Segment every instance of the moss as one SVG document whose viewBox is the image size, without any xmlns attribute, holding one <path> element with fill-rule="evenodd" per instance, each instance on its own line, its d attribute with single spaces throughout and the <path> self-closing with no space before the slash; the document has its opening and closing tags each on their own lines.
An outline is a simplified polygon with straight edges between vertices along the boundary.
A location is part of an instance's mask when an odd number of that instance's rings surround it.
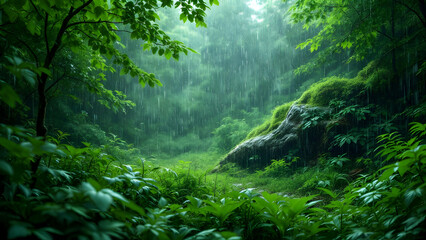
<svg viewBox="0 0 426 240">
<path fill-rule="evenodd" d="M 318 82 L 311 85 L 301 96 L 297 101 L 289 102 L 275 108 L 271 117 L 262 124 L 252 130 L 247 136 L 245 140 L 258 136 L 265 135 L 276 129 L 285 118 L 292 104 L 305 104 L 315 106 L 328 106 L 330 101 L 336 99 L 346 100 L 359 98 L 366 89 L 373 89 L 376 91 L 387 87 L 392 77 L 391 73 L 378 65 L 377 62 L 371 62 L 357 74 L 357 76 L 353 78 L 345 78 L 334 76 L 325 78 Z"/>
<path fill-rule="evenodd" d="M 321 81 L 314 84 L 307 90 L 302 95 L 296 102 L 299 104 L 306 104 L 316 106 L 328 106 L 330 101 L 334 99 L 340 99 L 344 100 L 353 99 L 361 96 L 360 94 L 366 89 L 374 90 L 374 92 L 382 92 L 386 90 L 392 79 L 392 73 L 388 70 L 379 66 L 377 62 L 372 61 L 358 73 L 356 77 L 352 78 L 342 78 L 335 76 L 322 79 Z"/>
<path fill-rule="evenodd" d="M 365 79 L 357 76 L 357 77 L 351 79 L 333 76 L 332 77 L 325 78 L 319 82 L 314 84 L 306 91 L 302 95 L 296 102 L 300 104 L 305 104 L 315 106 L 328 106 L 330 101 L 334 99 L 350 99 L 357 96 L 366 86 Z"/>
<path fill-rule="evenodd" d="M 288 111 L 294 102 L 289 102 L 275 108 L 272 113 L 272 116 L 261 125 L 253 129 L 247 136 L 245 140 L 258 136 L 265 135 L 270 132 L 277 128 L 285 118 L 287 115 Z"/>
<path fill-rule="evenodd" d="M 293 102 L 289 102 L 277 107 L 274 109 L 271 121 L 271 125 L 269 126 L 268 130 L 271 131 L 277 128 L 286 117 L 288 112 L 290 108 L 293 104 L 295 102 L 291 101 Z"/>
<path fill-rule="evenodd" d="M 297 101 L 289 102 L 275 108 L 270 119 L 269 119 L 259 126 L 255 128 L 247 135 L 246 140 L 257 136 L 266 135 L 278 127 L 285 118 L 292 104 L 305 104 L 315 106 L 328 106 L 330 101 L 334 99 L 348 99 L 356 97 L 366 86 L 365 82 L 366 82 L 365 78 L 358 76 L 352 79 L 336 77 L 331 77 L 325 78 L 319 82 L 311 85 L 302 95 Z"/>
</svg>

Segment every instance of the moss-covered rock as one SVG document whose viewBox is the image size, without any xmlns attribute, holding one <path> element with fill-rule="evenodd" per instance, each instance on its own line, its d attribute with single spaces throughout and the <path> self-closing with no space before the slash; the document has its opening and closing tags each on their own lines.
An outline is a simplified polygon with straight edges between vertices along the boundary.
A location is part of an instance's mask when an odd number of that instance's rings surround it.
<svg viewBox="0 0 426 240">
<path fill-rule="evenodd" d="M 265 135 L 277 128 L 286 117 L 288 112 L 290 108 L 293 104 L 295 102 L 289 102 L 284 104 L 277 107 L 273 110 L 271 118 L 264 122 L 263 124 L 258 126 L 251 131 L 250 132 L 247 136 L 245 140 L 258 136 Z"/>
<path fill-rule="evenodd" d="M 288 111 L 293 104 L 302 104 L 312 106 L 329 106 L 330 101 L 335 100 L 341 100 L 358 102 L 358 104 L 363 101 L 367 102 L 367 91 L 374 89 L 374 94 L 380 95 L 380 93 L 387 90 L 392 75 L 389 71 L 382 68 L 375 62 L 371 62 L 357 74 L 357 76 L 353 78 L 345 78 L 334 76 L 325 78 L 316 83 L 312 84 L 296 101 L 286 103 L 275 108 L 271 117 L 266 121 L 254 129 L 247 135 L 246 140 L 259 136 L 265 135 L 271 132 L 277 128 L 287 115 Z"/>
<path fill-rule="evenodd" d="M 282 159 L 287 156 L 292 155 L 303 160 L 297 162 L 296 167 L 306 166 L 314 162 L 319 152 L 324 149 L 323 145 L 323 141 L 326 131 L 328 120 L 324 119 L 320 119 L 314 124 L 307 128 L 304 128 L 303 124 L 306 115 L 313 115 L 330 112 L 328 108 L 318 107 L 310 107 L 303 105 L 297 105 L 293 104 L 286 114 L 285 118 L 276 129 L 267 135 L 255 137 L 240 144 L 233 149 L 220 164 L 223 165 L 230 162 L 235 163 L 245 168 L 260 168 L 269 165 L 273 159 Z"/>
<path fill-rule="evenodd" d="M 334 76 L 326 78 L 314 84 L 306 91 L 302 95 L 296 102 L 300 104 L 305 104 L 313 106 L 328 106 L 330 101 L 334 99 L 348 99 L 356 97 L 359 95 L 366 86 L 364 78 L 356 77 L 351 79 L 345 78 L 341 78 Z"/>
</svg>

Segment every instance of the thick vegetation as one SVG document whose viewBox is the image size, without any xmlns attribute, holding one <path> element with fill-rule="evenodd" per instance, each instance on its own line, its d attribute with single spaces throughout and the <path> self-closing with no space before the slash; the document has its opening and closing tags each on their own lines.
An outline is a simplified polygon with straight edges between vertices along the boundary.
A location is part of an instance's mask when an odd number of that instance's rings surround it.
<svg viewBox="0 0 426 240">
<path fill-rule="evenodd" d="M 268 239 L 272 238 L 301 239 L 323 239 L 339 238 L 343 239 L 378 238 L 394 239 L 421 238 L 425 232 L 425 186 L 424 179 L 426 160 L 426 124 L 414 123 L 410 127 L 411 138 L 406 140 L 396 132 L 379 136 L 376 161 L 382 161 L 384 166 L 377 172 L 370 175 L 363 175 L 345 187 L 344 191 L 334 192 L 328 189 L 329 185 L 318 182 L 319 194 L 298 198 L 282 196 L 265 192 L 261 194 L 249 189 L 238 192 L 217 192 L 216 187 L 205 182 L 202 178 L 184 172 L 185 166 L 178 173 L 167 168 L 155 167 L 143 159 L 133 164 L 120 164 L 117 158 L 101 149 L 89 145 L 81 149 L 60 142 L 64 137 L 63 133 L 47 142 L 34 137 L 25 129 L 2 125 L 1 146 L 7 149 L 0 162 L 2 187 L 1 210 L 3 239 L 29 238 L 48 239 L 62 238 L 67 239 L 81 238 L 88 239 L 240 239 Z M 27 169 L 36 156 L 42 155 L 43 159 L 35 186 L 29 185 L 31 177 Z M 264 174 L 282 174 L 287 165 L 276 162 L 266 169 Z M 344 160 L 333 159 L 326 165 L 341 167 Z"/>
<path fill-rule="evenodd" d="M 0 239 L 162 239 L 421 239 L 426 233 L 425 183 L 426 161 L 426 41 L 426 6 L 424 0 L 307 1 L 201 0 L 1 0 L 0 8 Z M 281 124 L 294 104 L 306 105 L 312 110 L 304 112 L 292 130 L 302 136 L 282 158 L 265 161 L 265 167 L 249 166 L 259 155 L 245 159 L 246 169 L 231 163 L 216 167 L 225 154 L 242 141 L 270 133 Z M 321 137 L 303 133 L 324 125 Z M 308 158 L 301 149 L 315 149 L 319 152 Z M 140 85 L 165 87 L 140 89 Z M 313 138 L 321 139 L 312 146 Z"/>
</svg>

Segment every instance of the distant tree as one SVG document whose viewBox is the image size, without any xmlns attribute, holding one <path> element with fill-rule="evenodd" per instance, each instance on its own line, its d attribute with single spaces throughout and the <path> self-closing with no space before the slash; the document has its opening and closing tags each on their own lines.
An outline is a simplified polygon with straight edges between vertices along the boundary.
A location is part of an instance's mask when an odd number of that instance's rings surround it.
<svg viewBox="0 0 426 240">
<path fill-rule="evenodd" d="M 153 54 L 163 55 L 168 59 L 173 58 L 178 59 L 180 53 L 187 53 L 194 50 L 187 47 L 181 42 L 171 39 L 165 32 L 161 30 L 156 22 L 159 18 L 157 11 L 161 8 L 181 8 L 180 20 L 185 21 L 195 22 L 197 26 L 207 26 L 204 22 L 205 12 L 209 5 L 203 0 L 133 0 L 2 0 L 0 4 L 0 32 L 2 55 L 8 58 L 11 65 L 9 67 L 12 71 L 21 69 L 30 70 L 34 79 L 38 98 L 36 129 L 37 136 L 46 137 L 47 131 L 45 124 L 47 100 L 47 91 L 54 85 L 58 83 L 60 79 L 54 80 L 52 76 L 52 66 L 57 56 L 64 50 L 71 50 L 76 53 L 83 52 L 89 53 L 92 68 L 99 71 L 115 71 L 112 67 L 108 65 L 106 59 L 111 63 L 121 66 L 121 73 L 136 77 L 141 85 L 147 84 L 152 87 L 161 84 L 154 74 L 147 73 L 134 64 L 130 58 L 119 49 L 125 46 L 120 43 L 119 31 L 129 33 L 132 39 L 140 39 L 144 41 L 143 50 L 151 50 Z M 32 172 L 37 171 L 41 158 L 39 157 L 32 165 Z M 105 77 L 101 72 L 96 80 L 98 86 Z M 218 0 L 209 0 L 210 5 L 219 4 Z M 14 54 L 19 53 L 19 58 Z"/>
</svg>

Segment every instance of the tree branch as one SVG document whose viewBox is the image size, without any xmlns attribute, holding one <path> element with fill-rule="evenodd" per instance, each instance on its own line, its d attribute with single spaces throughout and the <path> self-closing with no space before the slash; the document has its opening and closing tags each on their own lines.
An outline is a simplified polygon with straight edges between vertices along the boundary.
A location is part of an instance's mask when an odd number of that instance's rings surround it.
<svg viewBox="0 0 426 240">
<path fill-rule="evenodd" d="M 47 87 L 45 91 L 46 93 L 49 92 L 50 89 L 54 86 L 60 81 L 65 78 L 66 73 L 64 72 L 61 77 L 60 77 L 48 87 Z"/>
<path fill-rule="evenodd" d="M 421 22 L 426 29 L 426 21 L 422 19 L 422 18 L 418 13 L 417 11 L 405 3 L 400 1 L 395 1 L 399 4 L 405 7 L 410 11 L 414 13 Z"/>
<path fill-rule="evenodd" d="M 118 24 L 122 24 L 125 22 L 116 22 L 108 21 L 104 21 L 98 20 L 100 21 L 85 21 L 75 22 L 68 25 L 68 28 L 76 25 L 83 24 L 94 24 L 105 23 Z"/>
<path fill-rule="evenodd" d="M 62 23 L 59 31 L 56 37 L 54 44 L 51 49 L 45 60 L 43 68 L 44 67 L 48 69 L 57 51 L 61 44 L 63 35 L 68 27 L 68 24 L 71 19 L 82 10 L 93 2 L 93 0 L 88 0 L 88 1 L 84 3 L 79 7 L 75 9 L 71 7 L 68 14 L 65 18 Z M 45 81 L 47 78 L 47 76 L 44 72 L 42 75 L 42 79 Z"/>
<path fill-rule="evenodd" d="M 47 53 L 48 56 L 50 52 L 49 42 L 47 34 L 47 28 L 49 15 L 46 11 L 44 25 L 44 34 L 45 42 Z"/>
<path fill-rule="evenodd" d="M 76 29 L 87 37 L 91 39 L 96 39 L 96 37 L 92 36 L 91 36 L 82 30 L 80 29 Z"/>
<path fill-rule="evenodd" d="M 132 33 L 131 31 L 125 30 L 118 30 L 112 29 L 111 31 L 117 32 L 121 32 Z"/>
<path fill-rule="evenodd" d="M 36 12 L 41 18 L 42 16 L 37 8 L 32 0 L 30 0 L 31 5 L 32 5 Z"/>
<path fill-rule="evenodd" d="M 3 27 L 11 24 L 11 22 L 5 22 L 7 23 L 0 24 L 0 27 Z"/>
<path fill-rule="evenodd" d="M 361 14 L 355 7 L 351 6 L 354 11 L 355 11 L 358 16 L 360 20 L 360 21 L 364 23 L 366 21 L 363 21 L 369 17 L 367 15 L 365 18 L 361 18 L 362 16 Z M 386 33 L 379 30 L 376 30 L 378 33 L 386 37 L 390 40 L 393 41 L 394 39 L 390 36 L 386 34 Z"/>
<path fill-rule="evenodd" d="M 386 37 L 390 40 L 393 41 L 394 39 L 390 36 L 384 32 L 380 31 L 381 30 L 376 30 L 377 32 Z"/>
</svg>

